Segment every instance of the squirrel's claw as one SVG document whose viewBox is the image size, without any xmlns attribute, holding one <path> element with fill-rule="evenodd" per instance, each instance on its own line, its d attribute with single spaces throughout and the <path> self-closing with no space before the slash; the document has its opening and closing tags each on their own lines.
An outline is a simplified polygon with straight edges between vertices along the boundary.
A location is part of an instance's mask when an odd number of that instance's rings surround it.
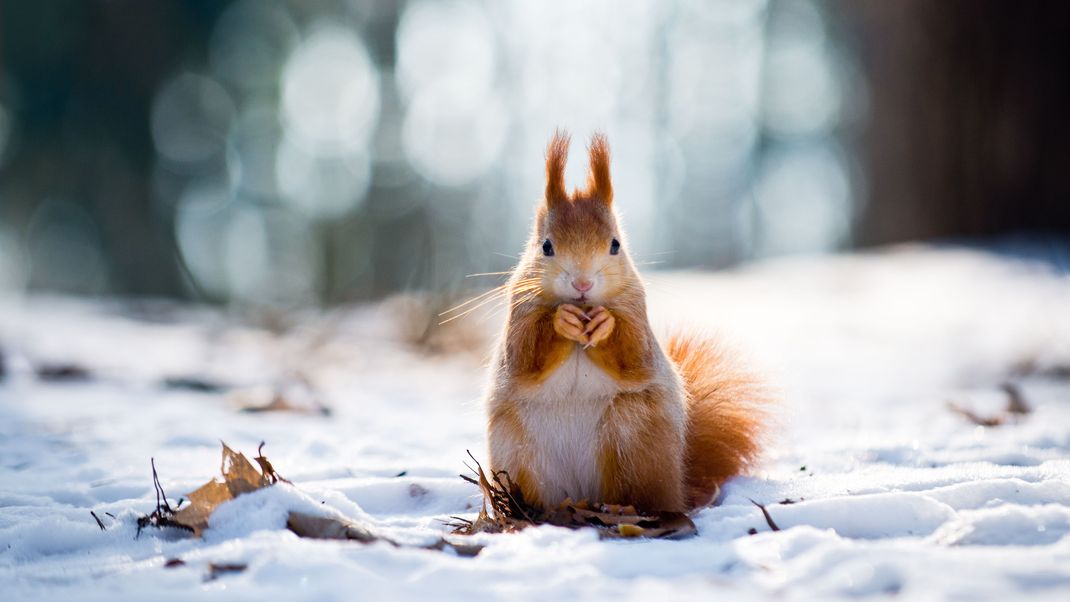
<svg viewBox="0 0 1070 602">
<path fill-rule="evenodd" d="M 582 313 L 577 307 L 565 304 L 558 307 L 553 318 L 553 326 L 556 333 L 564 338 L 586 345 L 590 342 L 583 323 L 577 315 L 577 312 Z"/>
<path fill-rule="evenodd" d="M 611 313 L 603 307 L 598 307 L 592 313 L 594 316 L 584 329 L 584 333 L 587 337 L 589 342 L 586 348 L 595 346 L 610 336 L 615 328 L 615 319 Z"/>
</svg>

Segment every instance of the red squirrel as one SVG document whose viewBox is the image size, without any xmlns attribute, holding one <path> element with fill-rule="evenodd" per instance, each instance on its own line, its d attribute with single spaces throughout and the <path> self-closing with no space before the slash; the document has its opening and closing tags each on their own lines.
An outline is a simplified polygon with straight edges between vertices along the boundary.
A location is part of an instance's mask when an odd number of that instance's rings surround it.
<svg viewBox="0 0 1070 602">
<path fill-rule="evenodd" d="M 712 502 L 722 482 L 746 469 L 758 457 L 764 422 L 764 389 L 756 378 L 734 366 L 715 341 L 688 335 L 672 337 L 663 348 L 655 338 L 648 321 L 644 288 L 632 261 L 613 206 L 609 148 L 605 135 L 595 134 L 589 148 L 590 169 L 586 188 L 567 193 L 563 179 L 570 138 L 558 131 L 547 148 L 545 197 L 537 206 L 532 235 L 508 283 L 510 309 L 493 365 L 492 381 L 487 400 L 490 469 L 506 472 L 532 506 L 553 509 L 567 499 L 634 506 L 642 511 L 686 511 Z"/>
</svg>

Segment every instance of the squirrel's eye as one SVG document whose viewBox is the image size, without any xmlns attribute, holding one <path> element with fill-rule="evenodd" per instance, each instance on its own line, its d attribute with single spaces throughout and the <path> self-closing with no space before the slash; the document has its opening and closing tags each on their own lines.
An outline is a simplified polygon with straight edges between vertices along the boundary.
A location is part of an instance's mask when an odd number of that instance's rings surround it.
<svg viewBox="0 0 1070 602">
<path fill-rule="evenodd" d="M 554 256 L 554 249 L 552 244 L 548 239 L 543 242 L 542 249 L 545 256 Z"/>
<path fill-rule="evenodd" d="M 620 242 L 614 238 L 611 243 L 610 250 L 610 255 L 615 255 L 619 254 L 620 248 Z"/>
</svg>

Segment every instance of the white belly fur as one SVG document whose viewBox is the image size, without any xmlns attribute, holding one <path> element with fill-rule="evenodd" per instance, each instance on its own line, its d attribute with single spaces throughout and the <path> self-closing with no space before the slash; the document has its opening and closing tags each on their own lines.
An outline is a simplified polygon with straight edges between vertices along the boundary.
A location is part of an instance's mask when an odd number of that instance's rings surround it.
<svg viewBox="0 0 1070 602">
<path fill-rule="evenodd" d="M 599 500 L 600 476 L 598 472 L 599 428 L 602 416 L 618 391 L 616 381 L 590 360 L 585 352 L 578 346 L 571 356 L 528 396 L 523 419 L 534 453 L 535 477 L 545 504 L 554 506 L 565 498 Z"/>
</svg>

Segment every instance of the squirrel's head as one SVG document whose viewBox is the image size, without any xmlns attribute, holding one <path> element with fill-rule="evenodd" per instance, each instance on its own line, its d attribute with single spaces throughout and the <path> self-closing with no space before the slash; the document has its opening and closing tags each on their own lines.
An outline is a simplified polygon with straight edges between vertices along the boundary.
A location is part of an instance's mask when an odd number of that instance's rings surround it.
<svg viewBox="0 0 1070 602">
<path fill-rule="evenodd" d="M 569 303 L 594 306 L 609 303 L 625 291 L 636 290 L 639 282 L 626 250 L 622 233 L 612 206 L 613 192 L 610 174 L 610 158 L 608 144 L 603 134 L 593 135 L 589 149 L 589 174 L 586 188 L 569 194 L 565 187 L 564 174 L 570 138 L 564 133 L 556 132 L 548 147 L 546 161 L 546 186 L 544 199 L 537 209 L 533 235 L 525 254 L 529 274 L 540 278 L 542 298 L 553 303 Z"/>
</svg>

